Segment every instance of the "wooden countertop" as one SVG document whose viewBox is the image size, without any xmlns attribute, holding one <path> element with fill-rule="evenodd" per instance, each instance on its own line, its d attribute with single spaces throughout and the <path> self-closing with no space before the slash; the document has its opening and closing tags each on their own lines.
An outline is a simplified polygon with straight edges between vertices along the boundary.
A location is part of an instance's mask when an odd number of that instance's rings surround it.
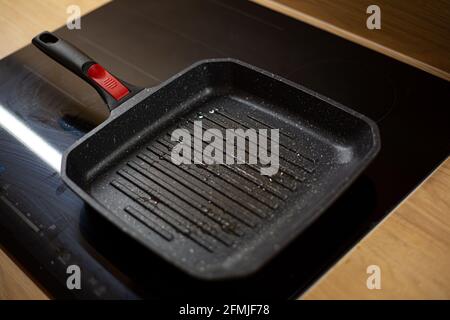
<svg viewBox="0 0 450 320">
<path fill-rule="evenodd" d="M 450 299 L 450 212 L 450 159 L 447 159 L 419 188 L 330 270 L 300 298 L 309 299 L 396 299 L 409 298 Z M 405 2 L 382 0 L 376 1 L 382 10 L 382 30 L 370 31 L 365 27 L 365 9 L 372 1 L 360 0 L 305 0 L 301 1 L 287 0 L 252 0 L 258 3 L 407 63 L 445 79 L 450 80 L 450 2 L 443 0 L 435 0 L 432 5 L 419 0 Z M 29 43 L 34 35 L 45 30 L 53 30 L 64 24 L 67 18 L 66 9 L 69 4 L 78 4 L 84 14 L 108 2 L 108 0 L 0 0 L 0 43 L 0 59 Z M 47 295 L 35 284 L 5 252 L 0 249 L 0 299 L 46 299 Z M 366 270 L 369 265 L 378 265 L 381 269 L 381 290 L 369 290 L 366 286 L 367 275 Z"/>
<path fill-rule="evenodd" d="M 255 2 L 292 17 L 384 54 L 450 81 L 450 2 L 445 0 L 424 1 L 420 0 L 396 1 L 390 0 L 257 0 L 251 0 Z M 369 30 L 366 26 L 366 20 L 368 16 L 366 12 L 367 6 L 377 4 L 381 9 L 381 30 Z"/>
</svg>

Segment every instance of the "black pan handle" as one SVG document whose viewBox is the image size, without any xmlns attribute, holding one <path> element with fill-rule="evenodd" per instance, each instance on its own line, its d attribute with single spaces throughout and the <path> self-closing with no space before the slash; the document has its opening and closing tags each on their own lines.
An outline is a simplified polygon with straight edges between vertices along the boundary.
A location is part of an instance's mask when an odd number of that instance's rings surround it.
<svg viewBox="0 0 450 320">
<path fill-rule="evenodd" d="M 56 35 L 47 31 L 38 35 L 32 39 L 32 43 L 43 52 L 50 57 L 83 79 L 96 89 L 111 111 L 126 100 L 133 96 L 142 89 L 127 83 L 114 76 L 88 56 L 74 46 L 60 38 Z"/>
</svg>

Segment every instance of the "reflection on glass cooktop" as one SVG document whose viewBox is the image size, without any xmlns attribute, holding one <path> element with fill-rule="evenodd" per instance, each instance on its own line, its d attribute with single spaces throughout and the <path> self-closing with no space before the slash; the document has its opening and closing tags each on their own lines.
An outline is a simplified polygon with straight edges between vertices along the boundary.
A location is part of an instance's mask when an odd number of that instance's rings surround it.
<svg viewBox="0 0 450 320">
<path fill-rule="evenodd" d="M 84 17 L 81 31 L 58 30 L 58 33 L 81 48 L 111 71 L 129 82 L 146 87 L 155 85 L 198 60 L 214 57 L 233 57 L 250 63 L 299 83 L 365 114 L 378 122 L 382 138 L 382 149 L 376 160 L 351 187 L 319 220 L 267 265 L 253 276 L 229 281 L 207 282 L 190 278 L 126 237 L 89 208 L 61 182 L 59 175 L 60 158 L 64 150 L 107 117 L 107 110 L 93 89 L 30 46 L 0 61 L 0 241 L 51 294 L 58 297 L 93 298 L 154 298 L 196 296 L 243 296 L 288 298 L 302 292 L 375 225 L 395 206 L 449 154 L 448 104 L 450 91 L 447 82 L 294 20 L 245 1 L 159 1 L 145 2 L 137 1 L 116 1 Z M 69 291 L 66 287 L 66 267 L 72 264 L 80 265 L 82 272 L 82 290 Z"/>
</svg>

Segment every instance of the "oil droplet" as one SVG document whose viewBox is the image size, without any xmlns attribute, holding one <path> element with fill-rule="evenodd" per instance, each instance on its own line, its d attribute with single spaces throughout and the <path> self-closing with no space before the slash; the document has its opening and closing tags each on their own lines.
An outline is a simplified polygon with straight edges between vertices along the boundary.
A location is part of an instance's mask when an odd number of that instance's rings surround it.
<svg viewBox="0 0 450 320">
<path fill-rule="evenodd" d="M 206 207 L 201 207 L 201 211 L 205 213 L 209 212 L 209 209 Z"/>
</svg>

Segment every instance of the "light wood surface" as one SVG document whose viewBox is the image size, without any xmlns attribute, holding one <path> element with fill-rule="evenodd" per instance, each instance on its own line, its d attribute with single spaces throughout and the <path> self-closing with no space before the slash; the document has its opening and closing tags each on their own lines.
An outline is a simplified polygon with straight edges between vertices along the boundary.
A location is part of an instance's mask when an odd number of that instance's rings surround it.
<svg viewBox="0 0 450 320">
<path fill-rule="evenodd" d="M 428 1 L 420 0 L 339 0 L 251 0 L 257 3 L 352 41 L 411 65 L 450 81 L 450 0 L 432 0 Z M 369 30 L 366 26 L 366 20 L 369 15 L 366 12 L 367 6 L 377 4 L 381 10 L 381 30 Z"/>
<path fill-rule="evenodd" d="M 30 44 L 32 38 L 37 34 L 46 30 L 52 31 L 64 25 L 69 15 L 66 11 L 69 5 L 78 5 L 81 10 L 81 14 L 85 14 L 110 1 L 108 0 L 0 0 L 0 38 L 1 42 L 0 49 L 0 59 L 10 54 L 24 46 Z"/>
<path fill-rule="evenodd" d="M 450 158 L 419 188 L 309 290 L 301 298 L 310 299 L 329 299 L 450 298 L 450 194 Z M 359 21 L 365 29 L 365 11 L 360 11 L 363 0 L 347 0 L 335 1 L 329 0 L 305 1 L 279 0 L 275 2 L 268 0 L 254 0 L 262 4 L 341 36 L 440 76 L 449 79 L 449 65 L 448 12 L 445 0 L 433 0 L 433 8 L 425 1 L 377 0 L 382 7 L 382 29 L 377 36 L 361 34 Z M 45 30 L 53 30 L 66 23 L 66 9 L 69 4 L 81 5 L 82 15 L 100 6 L 110 0 L 0 0 L 0 58 L 5 56 L 28 44 L 34 35 Z M 0 299 L 41 299 L 47 297 L 0 248 Z M 382 290 L 368 290 L 366 286 L 366 267 L 373 264 L 381 266 Z M 392 32 L 383 39 L 382 32 L 386 32 L 398 25 L 403 26 L 399 32 Z M 396 23 L 390 22 L 388 11 L 397 19 Z M 438 28 L 433 30 L 433 21 L 437 21 Z"/>
<path fill-rule="evenodd" d="M 25 299 L 44 300 L 49 298 L 46 295 L 7 255 L 0 247 L 0 300 L 10 300 Z"/>
<path fill-rule="evenodd" d="M 450 158 L 432 175 L 405 201 L 343 258 L 308 291 L 303 295 L 303 299 L 450 299 L 450 203 L 449 199 L 450 181 Z M 380 267 L 381 275 L 381 289 L 368 290 L 366 282 L 369 275 L 366 271 L 369 265 L 376 265 Z"/>
</svg>

